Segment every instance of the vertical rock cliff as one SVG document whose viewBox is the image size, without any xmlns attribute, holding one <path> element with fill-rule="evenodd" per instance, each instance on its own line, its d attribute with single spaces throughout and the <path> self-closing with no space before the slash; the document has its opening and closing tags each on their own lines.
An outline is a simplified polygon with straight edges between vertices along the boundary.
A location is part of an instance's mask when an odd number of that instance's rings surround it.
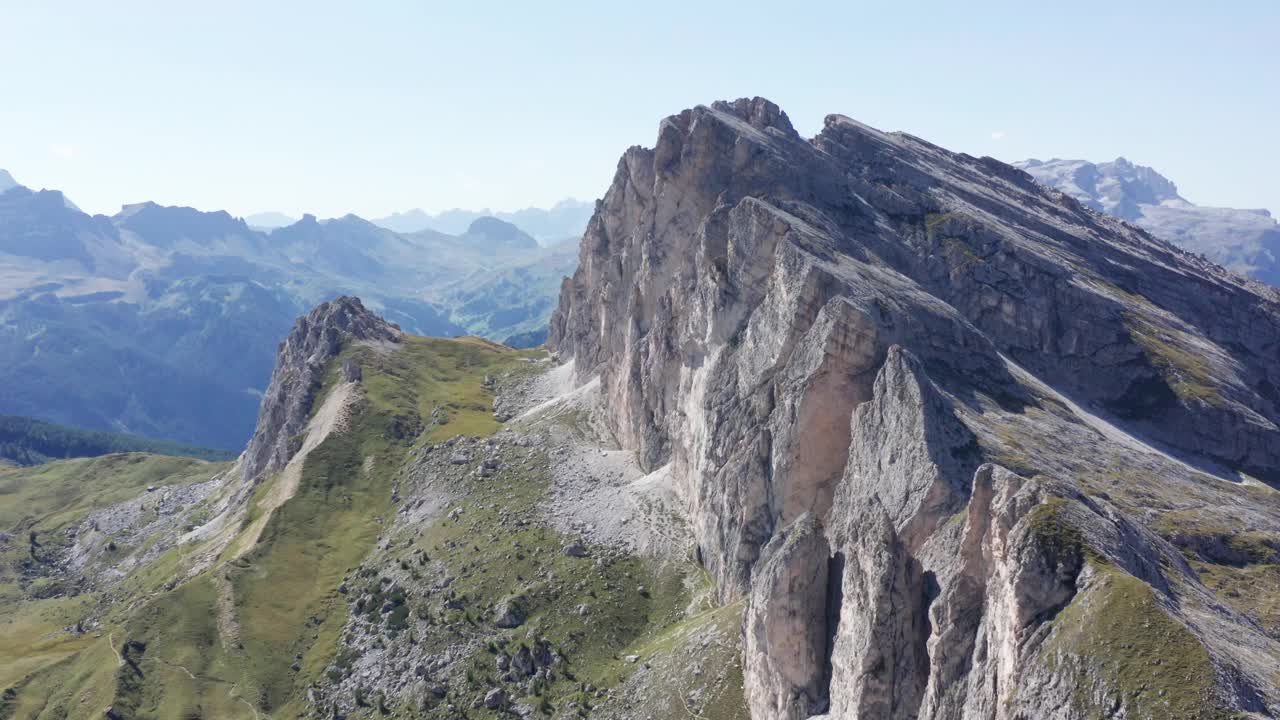
<svg viewBox="0 0 1280 720">
<path fill-rule="evenodd" d="M 1193 540 L 1236 527 L 1280 545 L 1280 296 L 1090 209 L 998 161 L 953 153 L 906 134 L 880 132 L 842 116 L 829 116 L 817 138 L 803 139 L 776 105 L 758 98 L 695 108 L 662 121 L 654 149 L 628 149 L 583 238 L 579 270 L 564 283 L 547 342 L 583 383 L 599 378 L 611 430 L 647 471 L 669 464 L 681 490 L 700 559 L 716 579 L 722 600 L 745 599 L 744 660 L 747 699 L 756 718 L 958 718 L 1212 717 L 1280 712 L 1280 636 L 1255 610 L 1217 594 L 1201 580 L 1219 567 Z"/>
</svg>

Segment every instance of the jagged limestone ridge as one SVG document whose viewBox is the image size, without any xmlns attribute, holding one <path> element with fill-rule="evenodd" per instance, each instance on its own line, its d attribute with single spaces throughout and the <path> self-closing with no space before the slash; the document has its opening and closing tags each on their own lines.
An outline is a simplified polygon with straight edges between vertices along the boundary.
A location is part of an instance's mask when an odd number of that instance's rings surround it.
<svg viewBox="0 0 1280 720">
<path fill-rule="evenodd" d="M 759 98 L 696 108 L 663 120 L 655 148 L 628 150 L 584 237 L 578 272 L 564 283 L 548 342 L 583 383 L 599 378 L 614 434 L 650 469 L 670 464 L 683 492 L 701 559 L 716 578 L 724 601 L 747 596 L 747 692 L 756 718 L 805 716 L 829 704 L 832 717 L 947 718 L 1032 716 L 1091 717 L 1100 708 L 1133 716 L 1275 710 L 1280 695 L 1272 668 L 1280 654 L 1276 639 L 1253 619 L 1213 599 L 1173 546 L 1137 521 L 1155 508 L 1182 508 L 1200 518 L 1238 518 L 1272 538 L 1280 531 L 1280 394 L 1280 306 L 1277 295 L 1045 188 L 1002 162 L 954 154 L 908 135 L 883 133 L 841 116 L 830 116 L 816 139 L 801 139 L 778 107 Z M 1109 655 L 1054 620 L 1096 603 L 1134 603 L 1143 621 L 1167 628 L 1167 648 L 1196 645 L 1179 685 L 1140 657 Z M 801 517 L 820 520 L 833 560 L 824 584 L 812 556 L 786 568 L 773 546 Z M 796 617 L 825 618 L 826 634 L 787 633 Z"/>
<path fill-rule="evenodd" d="M 245 479 L 252 480 L 263 474 L 283 467 L 297 449 L 295 439 L 303 430 L 310 414 L 328 362 L 339 353 L 345 340 L 397 343 L 401 336 L 399 328 L 365 309 L 359 298 L 343 296 L 320 305 L 298 320 L 279 348 L 271 380 L 261 403 L 257 428 L 244 454 L 242 468 Z"/>
</svg>

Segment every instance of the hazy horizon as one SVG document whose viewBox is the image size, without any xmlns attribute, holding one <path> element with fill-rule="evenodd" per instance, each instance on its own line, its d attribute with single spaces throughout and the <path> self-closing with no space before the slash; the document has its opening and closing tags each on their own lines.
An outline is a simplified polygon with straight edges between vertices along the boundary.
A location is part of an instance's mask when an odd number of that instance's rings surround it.
<svg viewBox="0 0 1280 720">
<path fill-rule="evenodd" d="M 1167 175 L 1195 204 L 1280 209 L 1280 190 L 1270 173 L 1280 162 L 1280 144 L 1269 140 L 1280 119 L 1274 85 L 1280 66 L 1271 35 L 1280 22 L 1280 5 L 1239 2 L 1228 16 L 1192 3 L 1085 3 L 1032 9 L 1009 1 L 929 10 L 821 3 L 802 14 L 781 14 L 774 6 L 653 3 L 637 9 L 570 3 L 486 12 L 388 1 L 353 12 L 335 4 L 233 2 L 194 9 L 136 0 L 107 6 L 85 2 L 10 7 L 0 35 L 0 57 L 13 71 L 0 78 L 0 165 L 27 187 L 59 189 L 87 212 L 112 214 L 124 205 L 148 200 L 248 216 L 264 212 L 376 218 L 410 210 L 549 208 L 561 199 L 597 199 L 607 187 L 622 152 L 630 145 L 652 146 L 662 117 L 715 100 L 760 95 L 779 103 L 805 137 L 816 134 L 826 113 L 842 113 L 885 130 L 903 130 L 953 150 L 1010 161 L 1053 157 L 1107 161 L 1121 155 Z"/>
</svg>

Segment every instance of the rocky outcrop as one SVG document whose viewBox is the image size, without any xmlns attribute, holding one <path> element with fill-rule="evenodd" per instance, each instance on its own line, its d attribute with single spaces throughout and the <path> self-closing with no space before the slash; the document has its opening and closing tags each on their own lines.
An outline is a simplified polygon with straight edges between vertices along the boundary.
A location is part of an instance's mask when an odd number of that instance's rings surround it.
<svg viewBox="0 0 1280 720">
<path fill-rule="evenodd" d="M 913 717 L 925 679 L 923 668 L 928 659 L 923 648 L 925 596 L 924 575 L 897 535 L 887 513 L 876 503 L 860 508 L 856 516 L 847 516 L 835 532 L 834 545 L 843 571 L 838 578 L 840 606 L 834 616 L 830 687 L 831 716 L 836 718 L 855 717 Z"/>
<path fill-rule="evenodd" d="M 758 98 L 695 108 L 662 121 L 656 147 L 628 149 L 583 238 L 579 268 L 564 284 L 547 342 L 583 383 L 599 379 L 613 435 L 649 470 L 668 464 L 683 493 L 700 560 L 714 574 L 724 601 L 747 596 L 745 672 L 749 702 L 757 718 L 789 718 L 822 711 L 839 718 L 1088 717 L 1098 709 L 1082 695 L 1141 704 L 1123 678 L 1079 688 L 1093 642 L 1054 625 L 1059 614 L 1084 615 L 1119 587 L 1129 600 L 1142 588 L 1144 620 L 1193 637 L 1214 680 L 1185 701 L 1210 710 L 1280 702 L 1280 691 L 1263 666 L 1280 656 L 1280 646 L 1214 600 L 1169 545 L 1147 526 L 1152 508 L 1195 505 L 1197 515 L 1232 523 L 1223 506 L 1249 503 L 1251 523 L 1280 533 L 1280 503 L 1246 498 L 1242 483 L 1280 483 L 1280 296 L 1035 183 L 1028 174 L 994 160 L 955 154 L 905 134 L 882 133 L 842 116 L 829 116 L 819 136 L 803 140 L 777 106 Z M 1248 651 L 1217 630 L 1239 623 Z M 830 643 L 815 641 L 818 617 Z"/>
<path fill-rule="evenodd" d="M 821 527 L 814 516 L 806 514 L 775 536 L 766 548 L 759 568 L 755 575 L 745 618 L 744 634 L 748 703 L 754 716 L 802 720 L 826 708 L 828 622 L 826 617 L 829 547 Z"/>
<path fill-rule="evenodd" d="M 339 354 L 345 342 L 356 341 L 394 343 L 402 338 L 399 328 L 366 309 L 358 298 L 345 296 L 321 304 L 297 321 L 286 339 L 280 344 L 271 380 L 262 401 L 256 430 L 242 458 L 242 472 L 245 480 L 252 481 L 285 465 L 297 449 L 294 440 L 305 428 L 329 361 Z M 359 380 L 360 368 L 349 363 L 342 368 L 346 380 Z"/>
<path fill-rule="evenodd" d="M 962 508 L 968 496 L 970 479 L 978 454 L 973 434 L 955 417 L 948 401 L 926 377 L 918 360 L 908 351 L 894 345 L 877 375 L 871 399 L 859 405 L 852 415 L 853 437 L 841 489 L 845 492 L 837 515 L 852 513 L 873 505 L 882 508 L 896 534 L 913 551 L 918 551 L 941 522 Z"/>
<path fill-rule="evenodd" d="M 939 525 L 965 505 L 974 447 L 972 435 L 958 422 L 947 401 L 925 375 L 917 359 L 906 350 L 892 346 L 876 378 L 871 398 L 857 407 L 852 416 L 852 436 L 846 468 L 831 515 L 832 545 L 843 571 L 839 578 L 841 603 L 833 630 L 831 704 L 833 717 L 904 717 L 913 715 L 925 688 L 929 658 L 925 645 L 928 628 L 926 612 L 936 583 L 936 569 L 922 567 L 921 550 Z"/>
</svg>

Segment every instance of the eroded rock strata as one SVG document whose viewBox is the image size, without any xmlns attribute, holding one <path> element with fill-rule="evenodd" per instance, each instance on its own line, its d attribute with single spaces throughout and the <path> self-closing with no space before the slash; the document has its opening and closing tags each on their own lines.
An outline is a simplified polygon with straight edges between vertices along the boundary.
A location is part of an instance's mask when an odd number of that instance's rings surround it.
<svg viewBox="0 0 1280 720">
<path fill-rule="evenodd" d="M 599 381 L 611 431 L 648 472 L 670 465 L 694 531 L 697 558 L 714 574 L 722 601 L 745 599 L 744 660 L 747 698 L 755 718 L 960 718 L 1211 717 L 1280 711 L 1278 633 L 1212 593 L 1190 565 L 1196 539 L 1226 526 L 1274 537 L 1280 526 L 1280 296 L 1038 184 L 1028 174 L 997 161 L 953 153 L 903 133 L 884 133 L 835 114 L 812 140 L 800 137 L 777 106 L 758 98 L 695 108 L 663 120 L 655 147 L 628 149 L 583 239 L 579 270 L 564 282 L 548 345 L 574 368 L 577 384 Z"/>
</svg>

